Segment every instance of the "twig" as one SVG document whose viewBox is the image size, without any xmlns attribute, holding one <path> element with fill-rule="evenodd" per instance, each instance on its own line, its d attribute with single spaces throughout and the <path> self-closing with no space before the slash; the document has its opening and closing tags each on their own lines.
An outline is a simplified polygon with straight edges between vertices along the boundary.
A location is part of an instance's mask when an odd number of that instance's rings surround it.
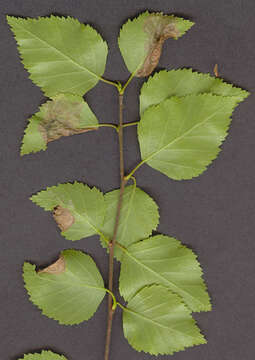
<svg viewBox="0 0 255 360">
<path fill-rule="evenodd" d="M 114 228 L 113 236 L 109 244 L 109 271 L 108 288 L 112 293 L 113 287 L 114 263 L 114 251 L 119 223 L 123 197 L 124 190 L 126 182 L 124 178 L 124 167 L 123 144 L 123 93 L 119 93 L 119 123 L 118 132 L 119 142 L 120 164 L 120 179 L 121 183 L 117 208 L 116 217 Z M 107 328 L 105 349 L 105 353 L 104 360 L 109 360 L 109 356 L 111 337 L 113 316 L 115 310 L 112 306 L 112 297 L 113 296 L 109 295 L 108 300 L 108 315 Z"/>
</svg>

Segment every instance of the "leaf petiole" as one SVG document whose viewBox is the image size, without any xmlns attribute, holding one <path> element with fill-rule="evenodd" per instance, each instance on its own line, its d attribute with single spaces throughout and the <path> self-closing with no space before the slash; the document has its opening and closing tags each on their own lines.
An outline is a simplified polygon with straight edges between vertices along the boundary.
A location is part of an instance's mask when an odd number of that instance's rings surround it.
<svg viewBox="0 0 255 360">
<path fill-rule="evenodd" d="M 140 67 L 142 66 L 144 59 L 143 60 L 137 67 L 130 76 L 127 81 L 124 85 L 120 90 L 120 94 L 123 95 L 127 87 L 132 80 L 135 76 Z"/>
<path fill-rule="evenodd" d="M 108 290 L 110 289 L 105 289 L 106 292 L 111 295 L 113 301 L 112 308 L 113 312 L 115 310 L 118 304 L 115 296 L 112 291 Z"/>
<path fill-rule="evenodd" d="M 118 133 L 118 126 L 117 126 L 113 124 L 101 123 L 103 124 L 99 124 L 95 127 L 109 127 L 114 128 Z"/>
<path fill-rule="evenodd" d="M 134 126 L 138 125 L 139 121 L 135 122 L 132 122 L 123 124 L 123 129 L 125 127 Z"/>
<path fill-rule="evenodd" d="M 99 77 L 99 78 L 101 81 L 113 86 L 115 86 L 118 90 L 119 92 L 120 90 L 120 88 L 119 83 L 114 82 L 103 78 L 104 77 Z"/>
<path fill-rule="evenodd" d="M 123 311 L 127 309 L 123 306 L 123 305 L 118 302 L 116 303 Z"/>
<path fill-rule="evenodd" d="M 127 81 L 121 89 L 119 91 L 121 96 L 122 95 L 123 95 L 127 87 L 132 80 L 136 73 L 136 71 L 134 71 L 130 76 Z"/>
<path fill-rule="evenodd" d="M 129 174 L 124 177 L 124 178 L 127 182 L 132 176 L 133 178 L 133 175 L 145 162 L 143 159 Z"/>
</svg>

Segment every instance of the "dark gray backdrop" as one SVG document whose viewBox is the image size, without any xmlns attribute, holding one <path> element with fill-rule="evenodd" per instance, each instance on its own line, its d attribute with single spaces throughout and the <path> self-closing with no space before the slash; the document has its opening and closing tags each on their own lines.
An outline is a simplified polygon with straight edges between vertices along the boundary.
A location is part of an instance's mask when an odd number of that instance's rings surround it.
<svg viewBox="0 0 255 360">
<path fill-rule="evenodd" d="M 105 78 L 124 81 L 129 76 L 117 47 L 117 39 L 119 28 L 124 21 L 147 8 L 185 16 L 195 21 L 196 25 L 180 40 L 166 42 L 159 66 L 168 68 L 191 67 L 202 72 L 211 72 L 215 63 L 219 63 L 219 70 L 222 77 L 252 92 L 254 88 L 254 64 L 255 6 L 253 0 L 161 0 L 124 0 L 1 0 L 0 41 L 0 94 L 1 109 L 0 132 L 0 230 L 1 234 L 0 247 L 0 358 L 14 360 L 24 353 L 46 348 L 65 354 L 69 360 L 102 359 L 106 324 L 106 299 L 91 320 L 78 326 L 70 327 L 61 326 L 44 316 L 29 301 L 22 282 L 21 270 L 24 259 L 39 264 L 46 264 L 54 260 L 62 249 L 69 248 L 83 249 L 92 255 L 106 280 L 108 258 L 95 237 L 73 243 L 62 238 L 49 214 L 37 207 L 28 200 L 30 195 L 46 187 L 62 182 L 78 180 L 107 191 L 118 187 L 118 144 L 114 131 L 107 129 L 63 139 L 50 144 L 48 151 L 22 157 L 18 156 L 20 144 L 27 118 L 33 114 L 44 100 L 39 88 L 33 85 L 19 60 L 15 42 L 6 23 L 5 14 L 24 16 L 44 16 L 52 13 L 77 17 L 82 22 L 92 23 L 108 42 L 110 48 Z M 174 355 L 175 360 L 253 360 L 255 355 L 254 344 L 255 322 L 254 311 L 254 269 L 255 232 L 254 211 L 255 141 L 254 98 L 252 94 L 235 112 L 231 129 L 220 156 L 203 175 L 190 181 L 174 182 L 145 164 L 137 173 L 138 185 L 150 194 L 159 203 L 161 219 L 159 231 L 179 238 L 198 253 L 213 302 L 213 311 L 195 316 L 208 341 L 207 345 L 194 347 Z M 101 122 L 116 122 L 118 113 L 116 92 L 108 85 L 100 83 L 85 96 Z M 124 339 L 121 328 L 121 315 L 118 309 L 114 320 L 111 359 L 155 359 L 149 355 L 135 352 Z M 135 80 L 128 89 L 125 100 L 125 122 L 138 120 L 138 94 L 142 81 Z M 135 128 L 127 128 L 125 132 L 125 161 L 127 170 L 132 169 L 137 162 L 139 154 Z"/>
</svg>

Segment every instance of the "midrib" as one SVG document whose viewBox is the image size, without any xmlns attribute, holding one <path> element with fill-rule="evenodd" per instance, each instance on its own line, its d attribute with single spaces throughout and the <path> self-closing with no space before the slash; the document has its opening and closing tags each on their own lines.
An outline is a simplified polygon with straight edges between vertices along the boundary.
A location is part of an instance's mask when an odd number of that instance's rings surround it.
<svg viewBox="0 0 255 360">
<path fill-rule="evenodd" d="M 155 271 L 140 261 L 134 256 L 131 253 L 130 254 L 126 248 L 124 251 L 122 247 L 122 251 L 123 251 L 134 261 L 142 267 L 146 269 L 146 270 L 150 272 L 155 276 L 166 282 L 171 285 L 174 289 L 178 289 L 176 291 L 179 295 L 180 290 L 186 294 L 187 294 L 187 296 L 193 299 L 197 302 L 199 302 L 203 307 L 204 305 L 204 304 L 196 298 L 195 298 L 189 293 L 183 289 L 180 288 L 173 283 L 171 281 L 167 279 L 159 273 L 155 272 Z"/>
<path fill-rule="evenodd" d="M 218 110 L 201 122 L 197 124 L 187 131 L 180 136 L 175 139 L 158 150 L 153 153 L 142 161 L 143 163 L 148 161 L 155 156 L 168 147 L 169 147 L 175 143 L 183 138 L 196 128 L 202 125 L 208 121 L 217 114 Z"/>
<path fill-rule="evenodd" d="M 128 308 L 125 308 L 124 312 L 125 311 L 129 312 L 147 321 L 152 323 L 157 326 L 165 329 L 170 330 L 174 332 L 179 333 L 183 335 L 184 333 L 173 328 L 168 326 L 166 326 L 158 322 L 143 315 L 135 311 Z M 185 335 L 190 337 L 192 338 L 194 337 L 188 334 L 185 334 Z"/>
</svg>

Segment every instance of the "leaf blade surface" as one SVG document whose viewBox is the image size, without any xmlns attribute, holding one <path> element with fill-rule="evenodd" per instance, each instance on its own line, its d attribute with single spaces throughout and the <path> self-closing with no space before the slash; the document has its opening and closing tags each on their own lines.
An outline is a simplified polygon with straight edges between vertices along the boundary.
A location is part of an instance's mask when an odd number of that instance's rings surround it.
<svg viewBox="0 0 255 360">
<path fill-rule="evenodd" d="M 116 241 L 123 246 L 126 247 L 135 242 L 149 236 L 157 227 L 159 219 L 158 206 L 149 195 L 135 185 L 132 185 L 125 187 L 118 230 L 117 232 Z M 106 214 L 103 226 L 101 230 L 104 235 L 105 235 L 110 241 L 113 235 L 117 205 L 119 197 L 119 189 L 105 194 L 106 210 Z M 117 246 L 114 252 L 116 257 L 120 260 L 123 254 Z M 105 246 L 105 242 L 101 241 L 103 246 Z"/>
<path fill-rule="evenodd" d="M 238 102 L 243 101 L 249 94 L 248 92 L 231 84 L 225 82 L 221 79 L 205 74 L 196 72 L 191 69 L 165 70 L 160 71 L 149 78 L 147 82 L 143 84 L 140 95 L 140 114 L 143 114 L 146 109 L 153 105 L 157 105 L 171 96 L 175 96 L 182 97 L 188 95 L 195 95 L 207 93 L 210 93 L 214 95 L 231 96 L 235 96 Z"/>
<path fill-rule="evenodd" d="M 206 343 L 206 341 L 193 320 L 187 307 L 182 303 L 180 298 L 162 286 L 154 285 L 142 289 L 128 303 L 127 308 L 123 313 L 123 325 L 124 335 L 132 347 L 138 351 L 144 351 L 152 355 L 165 354 L 172 354 L 178 351 L 183 350 L 187 347 Z"/>
<path fill-rule="evenodd" d="M 164 286 L 181 297 L 183 301 L 193 312 L 210 311 L 211 309 L 210 299 L 204 282 L 202 278 L 202 271 L 196 256 L 191 250 L 181 245 L 181 242 L 173 238 L 162 235 L 157 235 L 141 241 L 128 247 L 122 260 L 120 278 L 120 293 L 127 302 L 142 288 L 149 285 L 156 284 Z"/>
<path fill-rule="evenodd" d="M 62 355 L 57 354 L 52 352 L 53 351 L 46 350 L 41 351 L 43 352 L 30 354 L 25 354 L 24 357 L 19 359 L 20 360 L 67 360 L 67 358 Z"/>
<path fill-rule="evenodd" d="M 55 96 L 61 93 L 68 93 L 82 96 L 88 91 L 95 86 L 104 72 L 108 50 L 107 45 L 96 31 L 91 26 L 82 24 L 76 19 L 69 17 L 65 18 L 51 15 L 50 17 L 40 17 L 37 19 L 28 18 L 26 19 L 7 16 L 7 20 L 14 34 L 19 47 L 19 51 L 25 68 L 30 72 L 30 79 L 43 90 L 46 96 L 51 97 Z"/>
<path fill-rule="evenodd" d="M 174 97 L 167 99 L 158 105 L 152 106 L 144 113 L 138 126 L 138 137 L 141 151 L 142 163 L 146 163 L 153 168 L 161 172 L 171 178 L 177 180 L 189 179 L 198 176 L 206 170 L 209 165 L 217 156 L 220 151 L 220 146 L 226 137 L 231 120 L 231 116 L 236 104 L 236 99 L 233 97 L 225 97 L 208 94 L 201 95 L 190 95 L 182 98 Z"/>
</svg>

